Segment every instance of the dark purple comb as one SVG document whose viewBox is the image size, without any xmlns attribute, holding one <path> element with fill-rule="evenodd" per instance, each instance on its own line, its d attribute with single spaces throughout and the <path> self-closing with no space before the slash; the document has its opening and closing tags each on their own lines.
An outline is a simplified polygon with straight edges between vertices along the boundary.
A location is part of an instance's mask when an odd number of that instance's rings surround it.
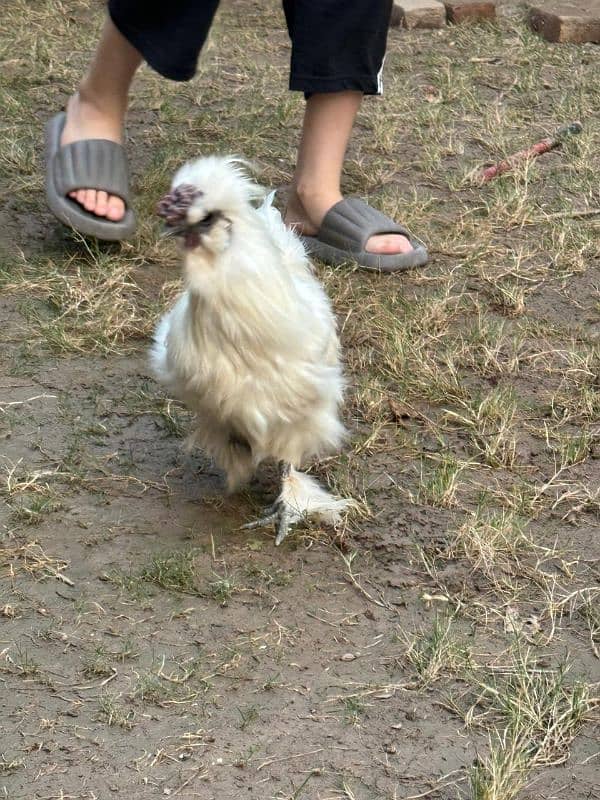
<svg viewBox="0 0 600 800">
<path fill-rule="evenodd" d="M 175 227 L 185 222 L 187 212 L 195 199 L 204 193 L 192 185 L 188 184 L 180 184 L 162 198 L 157 205 L 156 213 L 165 220 L 166 224 L 171 227 Z"/>
</svg>

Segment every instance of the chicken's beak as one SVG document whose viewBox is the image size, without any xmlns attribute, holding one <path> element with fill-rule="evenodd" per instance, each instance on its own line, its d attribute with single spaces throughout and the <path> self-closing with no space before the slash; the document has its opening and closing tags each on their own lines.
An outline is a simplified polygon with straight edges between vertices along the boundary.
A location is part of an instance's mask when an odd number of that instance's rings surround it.
<svg viewBox="0 0 600 800">
<path fill-rule="evenodd" d="M 166 225 L 164 235 L 169 236 L 181 237 L 185 249 L 191 250 L 196 248 L 201 244 L 202 236 L 209 232 L 215 221 L 216 214 L 210 214 L 203 219 L 195 223 L 190 223 L 173 226 L 171 225 Z"/>
</svg>

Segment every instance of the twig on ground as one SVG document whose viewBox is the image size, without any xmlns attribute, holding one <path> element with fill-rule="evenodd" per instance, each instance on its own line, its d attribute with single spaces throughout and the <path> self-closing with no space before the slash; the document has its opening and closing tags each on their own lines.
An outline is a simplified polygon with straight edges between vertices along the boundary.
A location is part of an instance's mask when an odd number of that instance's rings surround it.
<svg viewBox="0 0 600 800">
<path fill-rule="evenodd" d="M 304 757 L 316 754 L 324 751 L 324 748 L 319 748 L 312 751 L 290 755 L 285 757 L 268 759 L 260 764 L 256 769 L 257 772 L 270 765 L 274 763 L 278 763 L 286 761 L 293 760 Z"/>
<path fill-rule="evenodd" d="M 339 550 L 339 553 L 347 569 L 347 575 L 350 581 L 361 594 L 371 602 L 378 606 L 397 613 L 397 610 L 389 603 L 383 599 L 380 594 L 381 599 L 374 598 L 359 582 L 352 570 L 352 563 L 357 554 L 356 550 L 348 556 L 347 556 Z"/>
</svg>

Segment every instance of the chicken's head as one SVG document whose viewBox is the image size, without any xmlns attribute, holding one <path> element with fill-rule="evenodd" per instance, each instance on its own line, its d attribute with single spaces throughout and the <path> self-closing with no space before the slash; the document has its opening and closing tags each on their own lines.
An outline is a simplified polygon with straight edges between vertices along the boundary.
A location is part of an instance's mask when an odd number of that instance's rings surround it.
<svg viewBox="0 0 600 800">
<path fill-rule="evenodd" d="M 251 181 L 241 168 L 243 161 L 230 157 L 208 156 L 186 164 L 175 174 L 171 191 L 158 203 L 157 214 L 163 218 L 170 233 L 181 237 L 183 248 L 189 253 L 217 256 L 225 251 L 230 245 L 235 227 L 247 217 L 254 199 L 263 191 Z"/>
</svg>

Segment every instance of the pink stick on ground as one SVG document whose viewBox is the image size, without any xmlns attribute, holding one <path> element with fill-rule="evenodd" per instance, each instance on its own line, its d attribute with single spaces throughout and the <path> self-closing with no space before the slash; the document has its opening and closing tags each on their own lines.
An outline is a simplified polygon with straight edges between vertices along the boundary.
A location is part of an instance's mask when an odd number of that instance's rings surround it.
<svg viewBox="0 0 600 800">
<path fill-rule="evenodd" d="M 481 173 L 481 179 L 486 182 L 499 175 L 511 170 L 514 166 L 523 161 L 534 158 L 556 147 L 558 143 L 550 139 L 545 139 L 527 149 L 522 150 L 514 154 L 507 159 L 485 169 Z"/>
<path fill-rule="evenodd" d="M 508 158 L 500 162 L 481 171 L 479 178 L 484 183 L 500 175 L 509 171 L 521 162 L 532 159 L 561 145 L 566 136 L 580 133 L 582 129 L 581 123 L 574 122 L 560 128 L 557 132 L 554 137 L 544 139 L 529 148 L 519 151 Z"/>
</svg>

